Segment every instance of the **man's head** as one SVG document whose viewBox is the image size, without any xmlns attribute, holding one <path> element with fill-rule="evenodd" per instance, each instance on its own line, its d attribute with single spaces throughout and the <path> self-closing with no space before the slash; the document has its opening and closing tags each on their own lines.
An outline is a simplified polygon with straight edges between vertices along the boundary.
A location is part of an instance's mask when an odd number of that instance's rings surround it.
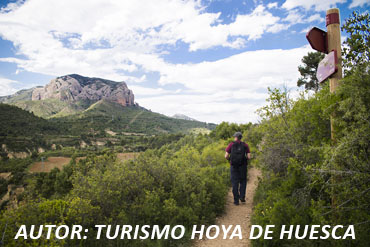
<svg viewBox="0 0 370 247">
<path fill-rule="evenodd" d="M 233 136 L 234 136 L 235 141 L 243 139 L 242 138 L 242 133 L 240 132 L 235 132 Z"/>
</svg>

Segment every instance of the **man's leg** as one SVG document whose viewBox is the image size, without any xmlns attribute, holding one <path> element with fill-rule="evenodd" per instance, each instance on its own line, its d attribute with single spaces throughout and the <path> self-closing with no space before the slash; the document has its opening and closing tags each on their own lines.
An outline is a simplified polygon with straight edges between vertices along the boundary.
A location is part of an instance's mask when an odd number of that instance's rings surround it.
<svg viewBox="0 0 370 247">
<path fill-rule="evenodd" d="M 248 166 L 244 165 L 240 168 L 240 200 L 243 202 L 245 202 L 246 191 L 247 181 L 247 167 Z"/>
<path fill-rule="evenodd" d="M 230 168 L 231 181 L 232 185 L 232 189 L 234 200 L 234 204 L 239 204 L 239 175 L 237 169 L 231 165 Z"/>
</svg>

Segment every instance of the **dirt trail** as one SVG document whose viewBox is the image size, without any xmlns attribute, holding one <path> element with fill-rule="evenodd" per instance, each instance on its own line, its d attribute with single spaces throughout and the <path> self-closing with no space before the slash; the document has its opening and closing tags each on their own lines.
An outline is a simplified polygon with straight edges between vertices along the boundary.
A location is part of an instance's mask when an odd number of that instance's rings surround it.
<svg viewBox="0 0 370 247">
<path fill-rule="evenodd" d="M 246 203 L 242 203 L 238 206 L 233 205 L 233 197 L 231 189 L 228 194 L 226 207 L 225 214 L 219 218 L 217 220 L 216 224 L 220 226 L 223 225 L 227 226 L 232 225 L 240 225 L 242 229 L 243 239 L 241 240 L 238 238 L 228 239 L 224 240 L 222 230 L 216 239 L 197 240 L 194 245 L 196 247 L 246 247 L 250 246 L 249 234 L 251 225 L 250 219 L 251 219 L 253 204 L 253 199 L 255 191 L 257 186 L 258 180 L 258 176 L 261 176 L 261 171 L 253 167 L 248 170 L 248 181 L 246 193 Z"/>
</svg>

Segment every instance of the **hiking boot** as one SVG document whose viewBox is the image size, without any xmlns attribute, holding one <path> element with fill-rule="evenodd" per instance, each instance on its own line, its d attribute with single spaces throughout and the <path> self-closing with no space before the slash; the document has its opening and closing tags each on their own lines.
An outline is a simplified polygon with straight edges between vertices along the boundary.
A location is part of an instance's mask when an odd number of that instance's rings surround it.
<svg viewBox="0 0 370 247">
<path fill-rule="evenodd" d="M 240 199 L 241 202 L 244 203 L 246 202 L 245 198 Z"/>
<path fill-rule="evenodd" d="M 239 202 L 234 202 L 234 205 L 237 205 L 235 206 L 239 205 Z"/>
</svg>

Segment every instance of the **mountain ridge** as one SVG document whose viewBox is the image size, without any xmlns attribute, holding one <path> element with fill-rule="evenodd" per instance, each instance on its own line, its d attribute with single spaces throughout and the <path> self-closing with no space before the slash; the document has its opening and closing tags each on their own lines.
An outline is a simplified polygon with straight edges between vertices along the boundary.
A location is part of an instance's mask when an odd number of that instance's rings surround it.
<svg viewBox="0 0 370 247">
<path fill-rule="evenodd" d="M 216 125 L 209 123 L 204 123 L 188 117 L 171 117 L 156 113 L 142 107 L 134 101 L 134 92 L 130 90 L 125 82 L 117 82 L 100 78 L 91 77 L 87 77 L 75 74 L 71 74 L 54 78 L 45 86 L 22 90 L 10 96 L 0 97 L 0 103 L 10 104 L 32 113 L 36 116 L 52 120 L 55 124 L 66 123 L 70 127 L 68 131 L 76 135 L 80 133 L 87 133 L 85 129 L 99 131 L 103 137 L 106 129 L 110 129 L 118 133 L 126 132 L 153 135 L 160 133 L 190 132 L 194 129 L 213 129 Z"/>
</svg>

